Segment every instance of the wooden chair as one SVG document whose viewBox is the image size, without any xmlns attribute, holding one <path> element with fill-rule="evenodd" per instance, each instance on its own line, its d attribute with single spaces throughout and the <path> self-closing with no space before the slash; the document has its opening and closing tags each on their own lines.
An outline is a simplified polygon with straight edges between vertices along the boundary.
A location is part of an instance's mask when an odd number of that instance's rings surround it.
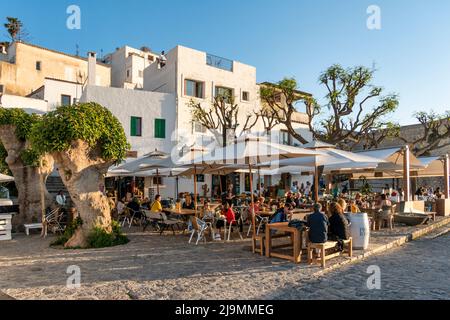
<svg viewBox="0 0 450 320">
<path fill-rule="evenodd" d="M 378 230 L 382 229 L 384 222 L 388 228 L 392 230 L 393 228 L 393 224 L 396 207 L 396 205 L 391 205 L 393 206 L 385 206 L 384 205 L 377 218 Z"/>
<path fill-rule="evenodd" d="M 325 243 L 316 243 L 308 242 L 307 249 L 308 264 L 312 264 L 315 262 L 320 264 L 324 269 L 326 265 L 326 261 L 335 257 L 340 256 L 342 252 L 335 252 L 331 254 L 326 255 L 326 250 L 328 250 L 336 247 L 338 243 L 334 241 L 328 241 Z M 343 240 L 345 248 L 346 246 L 349 257 L 352 257 L 353 252 L 352 251 L 352 239 L 351 237 L 347 240 Z M 313 256 L 315 249 L 319 249 L 319 256 L 314 260 Z"/>
<path fill-rule="evenodd" d="M 262 256 L 264 255 L 265 243 L 265 234 L 259 234 L 261 235 L 256 235 L 252 237 L 252 252 L 255 253 L 260 253 L 261 257 Z M 259 246 L 258 244 L 259 241 Z"/>
</svg>

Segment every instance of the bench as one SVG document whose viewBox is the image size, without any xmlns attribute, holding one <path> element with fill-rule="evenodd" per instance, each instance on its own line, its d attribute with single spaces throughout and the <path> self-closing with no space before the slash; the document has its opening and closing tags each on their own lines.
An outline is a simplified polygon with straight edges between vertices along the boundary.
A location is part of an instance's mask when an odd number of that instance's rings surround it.
<svg viewBox="0 0 450 320">
<path fill-rule="evenodd" d="M 321 264 L 322 267 L 325 268 L 326 260 L 328 260 L 341 255 L 342 252 L 337 252 L 330 254 L 326 255 L 326 250 L 334 248 L 337 246 L 338 242 L 334 241 L 329 241 L 325 243 L 313 243 L 309 242 L 307 246 L 307 250 L 308 262 L 309 264 L 313 264 L 315 262 Z M 344 245 L 347 249 L 349 257 L 352 257 L 353 252 L 352 251 L 352 239 L 351 237 L 347 240 L 343 240 Z M 315 248 L 319 250 L 319 256 L 314 260 L 313 256 Z"/>
<path fill-rule="evenodd" d="M 252 239 L 252 249 L 253 253 L 258 253 L 262 256 L 264 255 L 264 251 L 266 238 L 265 234 L 261 234 L 254 236 Z M 277 238 L 279 238 L 290 237 L 291 235 L 287 233 L 280 233 L 271 236 L 272 239 Z M 258 244 L 259 241 L 259 246 Z"/>
<path fill-rule="evenodd" d="M 42 223 L 36 223 L 34 224 L 24 224 L 25 230 L 26 235 L 29 236 L 29 231 L 32 229 L 42 229 Z"/>
</svg>

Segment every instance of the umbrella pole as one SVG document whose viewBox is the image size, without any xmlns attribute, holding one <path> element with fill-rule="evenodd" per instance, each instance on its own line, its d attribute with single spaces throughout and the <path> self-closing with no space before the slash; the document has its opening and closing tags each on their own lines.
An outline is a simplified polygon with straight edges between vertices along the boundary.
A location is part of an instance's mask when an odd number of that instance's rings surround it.
<svg viewBox="0 0 450 320">
<path fill-rule="evenodd" d="M 404 195 L 405 193 L 404 201 L 406 202 L 411 201 L 410 182 L 410 153 L 409 146 L 405 146 L 404 148 L 404 152 L 403 157 L 404 155 L 403 164 L 403 171 Z"/>
<path fill-rule="evenodd" d="M 251 205 L 252 219 L 253 237 L 254 239 L 256 235 L 255 217 L 254 204 L 253 188 L 252 173 L 252 171 L 251 164 L 249 162 L 249 170 L 250 180 L 251 198 Z"/>
<path fill-rule="evenodd" d="M 258 194 L 260 198 L 262 194 L 261 189 L 261 178 L 260 173 L 260 169 L 258 166 Z"/>
<path fill-rule="evenodd" d="M 314 188 L 315 202 L 318 203 L 319 201 L 319 187 L 318 168 L 316 164 L 315 168 L 314 183 Z"/>
<path fill-rule="evenodd" d="M 197 174 L 196 165 L 194 165 L 194 201 L 195 215 L 197 218 Z"/>
<path fill-rule="evenodd" d="M 445 182 L 444 180 L 445 192 L 445 198 L 448 199 L 450 198 L 450 190 L 449 173 L 450 165 L 449 156 L 447 153 L 444 157 L 444 176 Z"/>
<path fill-rule="evenodd" d="M 159 180 L 159 171 L 160 170 L 156 169 L 157 181 L 157 195 L 161 194 L 160 193 Z"/>
</svg>

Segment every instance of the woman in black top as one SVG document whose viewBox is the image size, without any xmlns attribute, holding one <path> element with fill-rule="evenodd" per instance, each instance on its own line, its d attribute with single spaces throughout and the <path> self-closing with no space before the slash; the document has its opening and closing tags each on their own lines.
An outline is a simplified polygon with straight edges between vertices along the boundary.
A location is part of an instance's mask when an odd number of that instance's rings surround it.
<svg viewBox="0 0 450 320">
<path fill-rule="evenodd" d="M 330 211 L 331 215 L 329 219 L 329 238 L 334 241 L 345 240 L 349 239 L 350 235 L 349 229 L 349 225 L 347 219 L 342 208 L 338 203 L 334 202 L 330 204 Z"/>
</svg>

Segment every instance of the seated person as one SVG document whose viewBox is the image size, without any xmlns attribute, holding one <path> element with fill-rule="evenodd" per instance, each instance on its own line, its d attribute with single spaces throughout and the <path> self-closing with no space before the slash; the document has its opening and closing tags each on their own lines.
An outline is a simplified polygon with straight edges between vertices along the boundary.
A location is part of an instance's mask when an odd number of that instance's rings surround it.
<svg viewBox="0 0 450 320">
<path fill-rule="evenodd" d="M 156 195 L 155 198 L 155 200 L 151 206 L 151 211 L 154 212 L 162 212 L 163 210 L 161 202 L 161 197 L 160 195 Z"/>
<path fill-rule="evenodd" d="M 288 192 L 286 198 L 285 203 L 289 205 L 292 205 L 294 202 L 294 197 L 291 192 Z"/>
<path fill-rule="evenodd" d="M 228 202 L 225 202 L 222 210 L 221 215 L 216 224 L 216 228 L 219 229 L 219 234 L 221 230 L 221 228 L 225 226 L 225 220 L 226 220 L 228 225 L 235 221 L 235 215 L 231 207 Z"/>
<path fill-rule="evenodd" d="M 344 212 L 347 212 L 348 207 L 347 203 L 343 198 L 339 198 L 338 202 L 336 202 L 340 205 Z"/>
<path fill-rule="evenodd" d="M 289 205 L 285 205 L 284 203 L 280 203 L 278 206 L 278 208 L 275 213 L 271 218 L 270 223 L 274 223 L 285 222 L 287 221 L 288 214 L 287 216 L 286 211 L 289 212 Z"/>
<path fill-rule="evenodd" d="M 133 216 L 133 214 L 135 218 L 140 218 L 141 216 L 140 208 L 141 209 L 138 199 L 138 198 L 134 197 L 132 201 L 127 204 L 126 208 L 130 209 L 130 215 Z"/>
<path fill-rule="evenodd" d="M 185 199 L 185 203 L 184 201 L 182 208 L 184 209 L 188 209 L 193 210 L 195 209 L 195 205 L 193 201 L 192 202 L 192 197 L 190 195 L 186 195 Z"/>
<path fill-rule="evenodd" d="M 146 209 L 150 209 L 151 207 L 150 199 L 147 197 L 146 196 L 141 204 L 141 208 L 142 207 Z"/>
<path fill-rule="evenodd" d="M 376 209 L 383 209 L 383 207 L 390 206 L 392 206 L 392 204 L 391 200 L 387 199 L 387 198 L 386 194 L 381 194 L 379 200 L 375 206 Z"/>
<path fill-rule="evenodd" d="M 359 213 L 361 212 L 355 200 L 351 200 L 350 203 L 351 214 L 352 213 Z"/>
<path fill-rule="evenodd" d="M 328 228 L 329 222 L 327 216 L 321 212 L 322 208 L 321 203 L 316 203 L 313 207 L 314 211 L 312 214 L 308 215 L 307 220 L 307 226 L 310 228 L 309 233 L 309 240 L 313 243 L 323 243 L 327 242 L 328 238 L 327 233 L 328 235 Z"/>
<path fill-rule="evenodd" d="M 125 197 L 123 198 L 118 200 L 116 207 L 117 211 L 117 213 L 120 217 L 120 215 L 124 213 L 123 212 L 125 208 Z"/>
<path fill-rule="evenodd" d="M 346 217 L 345 217 L 343 209 L 338 203 L 334 202 L 330 204 L 330 211 L 331 215 L 329 219 L 329 235 L 330 239 L 334 241 L 345 240 L 349 239 L 350 235 L 349 229 L 349 225 Z"/>
</svg>

